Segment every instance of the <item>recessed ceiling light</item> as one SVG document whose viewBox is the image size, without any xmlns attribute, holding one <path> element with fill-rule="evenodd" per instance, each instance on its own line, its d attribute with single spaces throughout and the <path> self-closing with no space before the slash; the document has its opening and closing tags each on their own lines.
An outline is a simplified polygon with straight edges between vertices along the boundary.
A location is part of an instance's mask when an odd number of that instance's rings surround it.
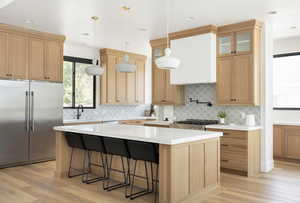
<svg viewBox="0 0 300 203">
<path fill-rule="evenodd" d="M 188 21 L 194 21 L 196 18 L 192 16 L 189 17 L 185 19 Z"/>
<path fill-rule="evenodd" d="M 24 23 L 29 24 L 33 24 L 34 22 L 32 20 L 28 19 L 24 21 Z"/>
<path fill-rule="evenodd" d="M 271 11 L 267 13 L 271 15 L 276 15 L 277 13 L 277 11 Z"/>
<path fill-rule="evenodd" d="M 89 36 L 91 34 L 87 33 L 82 33 L 83 36 Z"/>
<path fill-rule="evenodd" d="M 125 11 L 129 11 L 131 8 L 128 6 L 124 5 L 123 7 L 122 5 L 122 9 Z"/>
<path fill-rule="evenodd" d="M 298 27 L 296 26 L 291 26 L 290 29 L 296 29 Z"/>
</svg>

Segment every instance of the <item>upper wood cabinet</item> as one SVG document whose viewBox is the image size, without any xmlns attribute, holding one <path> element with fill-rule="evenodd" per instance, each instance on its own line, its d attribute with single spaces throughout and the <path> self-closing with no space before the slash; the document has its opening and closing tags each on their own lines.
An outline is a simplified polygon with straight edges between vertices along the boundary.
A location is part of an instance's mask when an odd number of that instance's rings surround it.
<svg viewBox="0 0 300 203">
<path fill-rule="evenodd" d="M 152 103 L 156 105 L 182 105 L 185 103 L 184 90 L 184 86 L 176 85 L 171 85 L 170 80 L 170 71 L 168 70 L 164 70 L 157 68 L 157 67 L 155 63 L 155 59 L 164 55 L 164 50 L 167 46 L 166 41 L 166 39 L 159 39 L 157 40 L 153 40 L 151 41 L 152 51 Z"/>
<path fill-rule="evenodd" d="M 251 106 L 260 105 L 260 79 L 261 81 L 260 73 L 261 69 L 260 64 L 260 54 L 261 32 L 261 28 L 262 24 L 254 20 L 249 21 L 236 24 L 223 26 L 218 28 L 217 53 L 218 51 L 217 66 L 217 103 L 220 105 L 236 105 Z"/>
<path fill-rule="evenodd" d="M 289 159 L 300 160 L 300 147 L 299 149 L 300 143 L 300 127 L 298 126 L 292 126 L 276 125 L 275 124 L 273 134 L 274 132 L 273 140 L 274 146 L 273 144 L 274 158 L 282 159 Z"/>
<path fill-rule="evenodd" d="M 64 36 L 49 34 L 3 24 L 0 24 L 0 78 L 11 79 L 22 79 L 47 81 L 56 82 L 62 82 L 63 60 L 63 45 L 65 38 Z"/>
<path fill-rule="evenodd" d="M 145 70 L 146 56 L 130 53 L 125 52 L 111 49 L 100 49 L 101 61 L 102 65 L 105 69 L 104 73 L 101 77 L 101 99 L 100 97 L 101 104 L 131 104 L 129 105 L 144 104 L 145 102 Z M 132 73 L 121 73 L 116 70 L 116 66 L 122 59 L 125 53 L 129 55 L 130 60 L 129 62 L 136 65 L 136 72 Z"/>
<path fill-rule="evenodd" d="M 11 77 L 13 79 L 27 79 L 28 77 L 28 38 L 24 36 L 15 34 L 9 34 L 8 37 L 8 45 L 7 43 L 8 49 L 8 70 L 7 75 Z"/>
</svg>

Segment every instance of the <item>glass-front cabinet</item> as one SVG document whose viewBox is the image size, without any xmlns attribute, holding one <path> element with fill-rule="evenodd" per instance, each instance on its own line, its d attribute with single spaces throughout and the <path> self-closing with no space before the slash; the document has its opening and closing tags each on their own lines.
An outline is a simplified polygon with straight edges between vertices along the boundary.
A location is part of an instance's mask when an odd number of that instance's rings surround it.
<svg viewBox="0 0 300 203">
<path fill-rule="evenodd" d="M 245 30 L 243 31 L 234 32 L 228 33 L 223 33 L 218 35 L 218 55 L 219 57 L 232 55 L 241 54 L 247 54 L 252 52 L 253 37 L 252 30 Z"/>
</svg>

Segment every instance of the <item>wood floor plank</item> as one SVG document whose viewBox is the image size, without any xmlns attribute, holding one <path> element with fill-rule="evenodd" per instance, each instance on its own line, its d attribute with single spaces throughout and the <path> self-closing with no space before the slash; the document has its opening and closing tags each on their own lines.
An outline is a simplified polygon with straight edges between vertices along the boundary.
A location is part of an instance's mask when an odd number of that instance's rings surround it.
<svg viewBox="0 0 300 203">
<path fill-rule="evenodd" d="M 51 162 L 42 163 L 31 165 L 5 169 L 0 169 L 0 203 L 128 203 L 152 203 L 154 196 L 150 195 L 139 198 L 133 201 L 129 200 L 124 197 L 124 189 L 115 190 L 111 192 L 102 191 L 102 185 L 99 183 L 89 185 L 81 183 L 80 177 L 69 179 L 58 179 L 54 177 L 55 169 L 55 161 Z M 300 165 L 296 164 L 285 164 L 280 162 L 272 172 L 267 174 L 261 174 L 260 176 L 248 178 L 246 177 L 222 173 L 221 178 L 222 192 L 200 202 L 201 203 L 300 203 L 300 195 L 299 191 L 300 185 Z"/>
</svg>

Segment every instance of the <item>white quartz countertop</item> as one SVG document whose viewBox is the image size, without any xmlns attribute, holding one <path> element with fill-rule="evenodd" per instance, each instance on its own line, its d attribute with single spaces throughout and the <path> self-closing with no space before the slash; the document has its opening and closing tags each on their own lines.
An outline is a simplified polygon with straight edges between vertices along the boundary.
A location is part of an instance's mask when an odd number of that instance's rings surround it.
<svg viewBox="0 0 300 203">
<path fill-rule="evenodd" d="M 67 132 L 71 132 L 85 134 L 100 136 L 110 137 L 117 138 L 140 141 L 169 145 L 173 145 L 191 142 L 198 141 L 220 137 L 224 134 L 220 132 L 214 132 L 194 130 L 177 129 L 169 128 L 150 127 L 144 126 L 127 125 L 113 124 L 95 124 L 93 125 L 88 125 L 66 126 L 62 126 L 54 127 L 54 130 L 58 131 Z"/>
<path fill-rule="evenodd" d="M 252 131 L 261 129 L 261 126 L 252 126 L 238 125 L 235 124 L 231 125 L 208 125 L 207 124 L 206 129 L 210 130 L 208 129 L 216 129 L 231 130 L 248 131 Z"/>
<path fill-rule="evenodd" d="M 76 119 L 64 119 L 63 122 L 65 124 L 79 123 L 96 122 L 103 122 L 114 121 L 131 120 L 156 120 L 156 117 L 131 117 L 129 118 L 110 119 L 78 119 L 80 120 Z"/>
<path fill-rule="evenodd" d="M 300 126 L 300 120 L 299 122 L 293 121 L 276 121 L 272 124 L 277 125 L 289 125 L 296 126 Z"/>
<path fill-rule="evenodd" d="M 153 125 L 168 126 L 174 122 L 172 121 L 147 121 L 145 122 L 144 123 L 144 124 Z"/>
</svg>

